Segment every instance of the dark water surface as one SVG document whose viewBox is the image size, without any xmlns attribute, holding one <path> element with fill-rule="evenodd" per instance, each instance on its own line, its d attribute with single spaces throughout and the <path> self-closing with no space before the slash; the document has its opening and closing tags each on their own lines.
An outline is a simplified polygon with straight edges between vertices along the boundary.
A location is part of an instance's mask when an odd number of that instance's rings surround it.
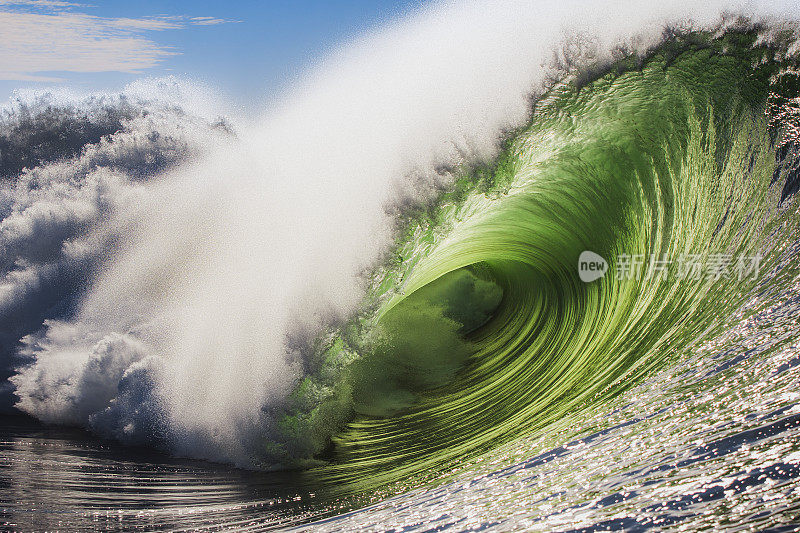
<svg viewBox="0 0 800 533">
<path fill-rule="evenodd" d="M 305 514 L 298 507 L 308 499 L 308 492 L 292 491 L 293 473 L 252 472 L 200 461 L 176 459 L 149 450 L 129 447 L 97 439 L 80 430 L 45 426 L 25 417 L 3 416 L 0 420 L 0 530 L 18 531 L 139 530 L 229 529 L 267 528 L 299 522 Z"/>
</svg>

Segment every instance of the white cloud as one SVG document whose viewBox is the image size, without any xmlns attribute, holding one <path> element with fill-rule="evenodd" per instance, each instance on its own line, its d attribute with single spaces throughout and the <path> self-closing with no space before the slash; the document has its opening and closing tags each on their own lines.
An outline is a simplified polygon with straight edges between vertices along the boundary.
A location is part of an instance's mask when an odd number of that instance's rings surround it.
<svg viewBox="0 0 800 533">
<path fill-rule="evenodd" d="M 167 57 L 179 53 L 174 49 L 161 45 L 145 36 L 146 32 L 180 29 L 192 25 L 215 25 L 231 21 L 212 17 L 180 17 L 107 18 L 71 11 L 82 4 L 53 0 L 0 0 L 0 80 L 39 81 L 60 81 L 57 77 L 46 74 L 53 72 L 117 72 L 136 73 L 155 66 Z"/>
<path fill-rule="evenodd" d="M 193 25 L 216 25 L 231 22 L 239 22 L 237 21 L 233 21 L 212 17 L 189 17 L 189 23 Z"/>
<path fill-rule="evenodd" d="M 81 4 L 57 0 L 0 0 L 0 6 L 5 5 L 27 6 L 48 9 L 61 8 L 82 7 L 86 4 Z"/>
</svg>

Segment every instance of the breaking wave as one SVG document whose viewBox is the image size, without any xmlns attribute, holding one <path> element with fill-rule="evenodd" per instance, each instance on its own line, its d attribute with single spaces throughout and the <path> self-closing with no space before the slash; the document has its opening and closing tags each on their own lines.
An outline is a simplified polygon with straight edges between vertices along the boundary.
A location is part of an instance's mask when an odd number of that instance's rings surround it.
<svg viewBox="0 0 800 533">
<path fill-rule="evenodd" d="M 474 3 L 434 5 L 334 52 L 255 120 L 216 116 L 202 90 L 174 79 L 138 82 L 116 95 L 19 94 L 0 116 L 0 360 L 4 373 L 3 403 L 49 423 L 77 425 L 126 443 L 156 446 L 174 454 L 227 462 L 251 468 L 303 467 L 322 479 L 378 486 L 431 473 L 550 427 L 575 413 L 595 410 L 697 349 L 732 316 L 744 322 L 743 308 L 767 309 L 796 290 L 784 267 L 796 248 L 793 197 L 797 184 L 797 82 L 795 29 L 780 4 L 721 18 L 722 3 L 687 13 L 679 2 L 647 9 L 625 2 L 530 7 L 514 1 L 494 8 Z M 613 273 L 621 255 L 763 257 L 762 279 L 657 277 L 632 283 L 609 275 L 590 285 L 580 282 L 575 265 L 585 249 L 607 258 Z"/>
</svg>

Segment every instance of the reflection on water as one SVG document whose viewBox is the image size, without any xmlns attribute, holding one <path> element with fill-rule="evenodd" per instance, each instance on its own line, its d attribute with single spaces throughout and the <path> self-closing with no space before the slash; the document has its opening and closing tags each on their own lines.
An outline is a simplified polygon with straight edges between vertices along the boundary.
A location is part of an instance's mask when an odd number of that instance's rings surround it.
<svg viewBox="0 0 800 533">
<path fill-rule="evenodd" d="M 45 427 L 23 417 L 1 417 L 0 422 L 0 530 L 46 531 L 104 530 L 239 529 L 274 527 L 300 522 L 307 514 L 300 508 L 308 503 L 311 493 L 295 487 L 292 474 L 249 472 L 203 462 L 175 459 L 151 452 L 99 441 L 79 430 Z"/>
</svg>

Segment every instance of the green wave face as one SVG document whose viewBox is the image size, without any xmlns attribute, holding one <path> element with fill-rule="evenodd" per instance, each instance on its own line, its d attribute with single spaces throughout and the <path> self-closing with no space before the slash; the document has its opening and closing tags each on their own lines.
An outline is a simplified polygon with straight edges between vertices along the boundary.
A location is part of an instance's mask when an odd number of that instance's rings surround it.
<svg viewBox="0 0 800 533">
<path fill-rule="evenodd" d="M 795 83 L 782 72 L 773 47 L 754 47 L 754 34 L 733 31 L 717 39 L 698 33 L 663 45 L 641 63 L 629 58 L 589 85 L 563 82 L 537 103 L 529 124 L 510 138 L 492 165 L 465 171 L 438 204 L 413 218 L 397 247 L 398 263 L 382 270 L 375 283 L 374 306 L 342 330 L 320 341 L 315 370 L 299 387 L 283 418 L 284 442 L 269 445 L 274 455 L 323 459 L 308 475 L 366 490 L 398 480 L 407 489 L 416 478 L 458 463 L 520 436 L 535 434 L 576 412 L 599 407 L 656 368 L 670 364 L 675 350 L 688 346 L 717 319 L 740 305 L 758 282 L 751 275 L 740 280 L 731 267 L 726 278 L 679 279 L 674 273 L 680 256 L 698 253 L 706 262 L 717 253 L 737 258 L 762 253 L 761 272 L 770 271 L 773 259 L 769 252 L 789 240 L 778 211 L 782 179 L 776 179 L 776 135 L 766 111 L 771 93 Z M 616 279 L 620 254 L 665 257 L 673 261 L 666 276 L 637 279 Z M 578 256 L 589 249 L 609 261 L 607 275 L 587 284 L 578 279 Z"/>
</svg>

